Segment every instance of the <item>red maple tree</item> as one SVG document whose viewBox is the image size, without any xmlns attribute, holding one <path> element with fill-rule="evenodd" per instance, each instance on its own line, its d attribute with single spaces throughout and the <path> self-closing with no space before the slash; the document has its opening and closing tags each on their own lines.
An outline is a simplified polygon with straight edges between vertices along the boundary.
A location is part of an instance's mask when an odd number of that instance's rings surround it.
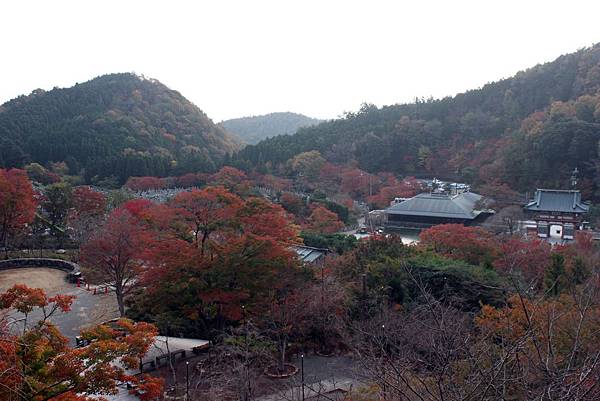
<svg viewBox="0 0 600 401">
<path fill-rule="evenodd" d="M 318 206 L 313 209 L 311 214 L 308 219 L 308 229 L 314 231 L 326 234 L 338 232 L 342 229 L 344 225 L 339 219 L 336 213 L 330 211 L 322 206 Z"/>
<path fill-rule="evenodd" d="M 478 227 L 464 226 L 460 224 L 444 224 L 437 225 L 422 231 L 420 235 L 420 246 L 451 258 L 463 260 L 472 264 L 479 264 L 485 262 L 490 262 L 494 260 L 498 253 L 498 248 L 492 234 Z"/>
<path fill-rule="evenodd" d="M 151 240 L 148 234 L 139 221 L 126 208 L 120 208 L 113 211 L 106 222 L 81 249 L 81 261 L 86 270 L 86 275 L 96 282 L 108 284 L 114 288 L 121 317 L 125 314 L 124 299 L 125 295 L 132 289 L 143 269 L 143 264 L 141 258 L 142 252 Z"/>
<path fill-rule="evenodd" d="M 0 241 L 5 251 L 5 257 L 8 257 L 8 245 L 9 239 L 24 228 L 33 221 L 37 204 L 34 195 L 34 191 L 25 171 L 17 169 L 12 169 L 8 170 L 0 169 Z"/>
</svg>

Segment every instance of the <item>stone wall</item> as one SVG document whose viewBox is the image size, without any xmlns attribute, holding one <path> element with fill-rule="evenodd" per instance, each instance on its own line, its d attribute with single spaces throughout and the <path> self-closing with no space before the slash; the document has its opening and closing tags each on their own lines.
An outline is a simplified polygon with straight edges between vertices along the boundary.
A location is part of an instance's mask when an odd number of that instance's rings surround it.
<svg viewBox="0 0 600 401">
<path fill-rule="evenodd" d="M 80 273 L 80 267 L 75 263 L 59 259 L 43 258 L 15 258 L 17 259 L 0 260 L 0 270 L 31 267 L 41 267 L 58 269 L 70 273 Z"/>
</svg>

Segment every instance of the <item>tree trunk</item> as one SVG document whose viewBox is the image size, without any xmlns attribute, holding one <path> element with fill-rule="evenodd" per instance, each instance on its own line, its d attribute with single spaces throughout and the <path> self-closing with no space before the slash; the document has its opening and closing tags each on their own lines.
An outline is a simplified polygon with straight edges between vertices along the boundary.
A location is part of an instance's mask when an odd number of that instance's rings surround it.
<svg viewBox="0 0 600 401">
<path fill-rule="evenodd" d="M 116 286 L 115 284 L 115 292 L 117 300 L 120 316 L 121 317 L 125 317 L 124 300 L 123 290 L 121 285 L 117 284 Z"/>
<path fill-rule="evenodd" d="M 287 338 L 283 338 L 280 342 L 280 355 L 279 366 L 279 370 L 282 374 L 284 372 L 285 364 L 286 353 L 287 343 Z"/>
<path fill-rule="evenodd" d="M 4 249 L 5 259 L 9 259 L 8 248 L 8 237 L 9 236 L 5 235 L 2 241 Z"/>
</svg>

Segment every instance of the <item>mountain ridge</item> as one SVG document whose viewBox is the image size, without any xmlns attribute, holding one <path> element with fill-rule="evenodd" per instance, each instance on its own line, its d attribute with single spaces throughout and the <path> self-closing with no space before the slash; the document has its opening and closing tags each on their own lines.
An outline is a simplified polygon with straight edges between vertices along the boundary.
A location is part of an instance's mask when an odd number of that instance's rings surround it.
<svg viewBox="0 0 600 401">
<path fill-rule="evenodd" d="M 271 138 L 254 145 L 247 146 L 234 156 L 233 163 L 243 169 L 286 174 L 287 161 L 302 152 L 318 151 L 331 163 L 353 165 L 370 172 L 391 172 L 398 175 L 440 176 L 450 174 L 475 185 L 504 183 L 515 189 L 525 191 L 537 186 L 566 187 L 573 169 L 580 171 L 580 184 L 585 181 L 589 193 L 600 192 L 600 157 L 597 151 L 600 137 L 600 43 L 517 73 L 513 76 L 452 96 L 381 107 L 366 104 L 358 111 L 313 127 L 300 129 L 296 134 Z"/>
<path fill-rule="evenodd" d="M 300 128 L 314 125 L 324 121 L 319 119 L 309 117 L 302 114 L 290 112 L 275 112 L 262 115 L 250 116 L 243 117 L 225 120 L 220 122 L 219 125 L 223 126 L 226 130 L 234 134 L 247 144 L 255 144 L 264 139 L 275 136 L 295 133 Z"/>
<path fill-rule="evenodd" d="M 73 173 L 84 172 L 87 181 L 114 176 L 121 182 L 134 175 L 152 175 L 161 176 L 196 171 L 213 171 L 227 155 L 240 148 L 239 142 L 210 120 L 206 114 L 177 91 L 173 90 L 156 80 L 129 73 L 114 73 L 100 76 L 67 88 L 55 88 L 49 91 L 35 90 L 29 95 L 22 95 L 3 104 L 0 109 L 0 167 L 20 167 L 29 162 L 47 163 L 65 161 Z"/>
</svg>

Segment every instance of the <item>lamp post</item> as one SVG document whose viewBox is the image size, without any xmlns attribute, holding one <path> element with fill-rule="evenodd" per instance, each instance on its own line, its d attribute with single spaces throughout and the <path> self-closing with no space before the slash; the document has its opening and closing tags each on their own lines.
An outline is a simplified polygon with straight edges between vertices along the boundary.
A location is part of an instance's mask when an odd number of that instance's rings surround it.
<svg viewBox="0 0 600 401">
<path fill-rule="evenodd" d="M 251 391 L 251 386 L 249 374 L 249 360 L 248 337 L 248 328 L 246 316 L 246 312 L 245 305 L 241 306 L 243 318 L 244 334 L 244 373 L 245 377 L 244 394 L 244 401 L 246 401 L 249 399 Z"/>
<path fill-rule="evenodd" d="M 383 397 L 384 401 L 387 398 L 386 381 L 387 380 L 385 371 L 384 369 L 383 376 L 382 388 L 383 392 Z M 381 328 L 382 330 L 382 340 L 383 344 L 382 345 L 384 354 L 386 351 L 386 346 L 387 340 L 386 342 L 385 324 L 382 324 Z"/>
<path fill-rule="evenodd" d="M 189 401 L 189 361 L 186 361 L 186 401 Z"/>
<path fill-rule="evenodd" d="M 304 354 L 301 354 L 301 383 L 302 397 L 302 401 L 305 401 L 305 393 L 304 384 L 305 386 L 304 379 Z"/>
</svg>

